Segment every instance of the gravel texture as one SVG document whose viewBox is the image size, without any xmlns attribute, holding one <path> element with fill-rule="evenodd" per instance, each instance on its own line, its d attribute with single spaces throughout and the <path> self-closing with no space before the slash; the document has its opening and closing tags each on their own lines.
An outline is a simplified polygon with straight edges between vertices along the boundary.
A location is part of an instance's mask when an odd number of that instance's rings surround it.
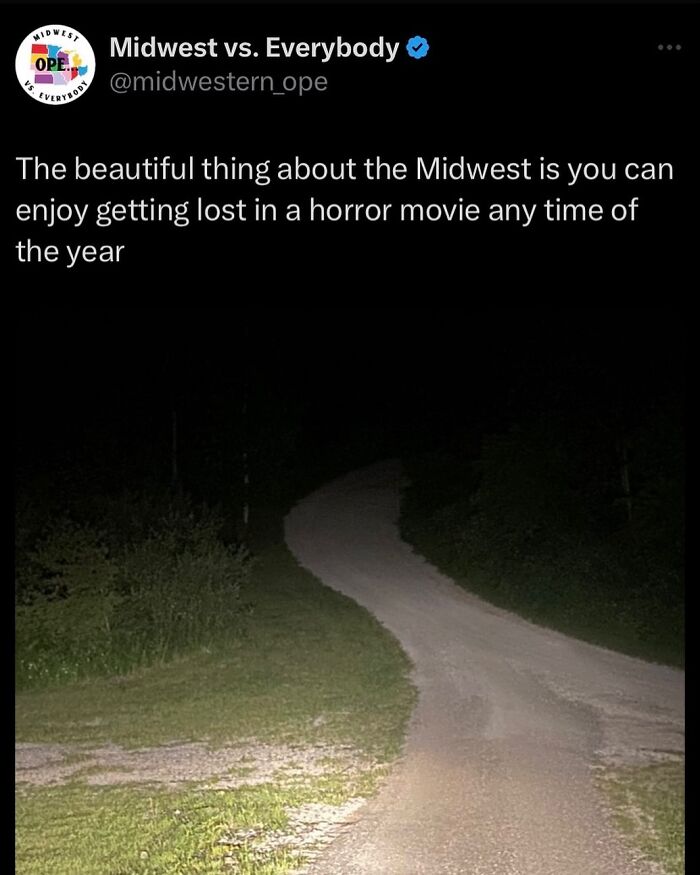
<svg viewBox="0 0 700 875">
<path fill-rule="evenodd" d="M 353 749 L 322 744 L 302 746 L 263 744 L 252 740 L 232 746 L 213 748 L 202 742 L 176 743 L 137 749 L 127 749 L 112 744 L 103 746 L 19 743 L 15 745 L 15 779 L 17 784 L 41 785 L 60 784 L 78 778 L 91 785 L 103 785 L 140 783 L 177 787 L 191 781 L 202 782 L 208 787 L 222 789 L 263 784 L 272 781 L 292 784 L 340 770 L 358 772 L 373 768 L 373 764 L 358 755 Z"/>
<path fill-rule="evenodd" d="M 414 663 L 414 680 L 420 692 L 403 757 L 377 797 L 362 809 L 362 817 L 322 852 L 308 870 L 315 875 L 453 875 L 641 875 L 658 871 L 624 844 L 610 825 L 592 781 L 592 769 L 602 763 L 644 762 L 680 755 L 684 749 L 684 673 L 598 648 L 531 624 L 470 595 L 419 557 L 400 538 L 397 525 L 402 477 L 399 463 L 390 462 L 357 471 L 324 487 L 301 502 L 286 519 L 286 540 L 299 562 L 326 583 L 367 607 L 399 640 Z"/>
</svg>

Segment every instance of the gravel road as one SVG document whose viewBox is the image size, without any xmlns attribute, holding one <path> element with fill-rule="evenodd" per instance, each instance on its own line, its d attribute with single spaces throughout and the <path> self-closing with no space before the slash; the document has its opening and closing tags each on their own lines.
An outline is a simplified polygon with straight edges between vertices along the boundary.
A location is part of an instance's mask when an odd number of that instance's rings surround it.
<svg viewBox="0 0 700 875">
<path fill-rule="evenodd" d="M 313 864 L 313 875 L 453 875 L 635 875 L 657 871 L 625 847 L 607 823 L 591 779 L 594 763 L 646 762 L 684 751 L 684 673 L 616 654 L 530 624 L 465 592 L 414 553 L 400 538 L 397 525 L 402 477 L 399 462 L 387 462 L 357 471 L 318 490 L 293 509 L 286 521 L 286 542 L 299 561 L 326 584 L 363 604 L 396 636 L 413 661 L 419 700 L 410 726 L 404 755 L 376 799 L 366 805 L 361 820 L 349 827 Z"/>
</svg>

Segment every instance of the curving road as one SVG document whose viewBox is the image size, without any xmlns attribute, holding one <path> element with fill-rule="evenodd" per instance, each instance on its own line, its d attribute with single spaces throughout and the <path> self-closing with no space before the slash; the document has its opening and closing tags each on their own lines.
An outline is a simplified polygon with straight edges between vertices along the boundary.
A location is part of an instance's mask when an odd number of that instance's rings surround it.
<svg viewBox="0 0 700 875">
<path fill-rule="evenodd" d="M 656 871 L 626 848 L 605 821 L 591 778 L 593 761 L 631 762 L 684 751 L 684 673 L 619 655 L 535 626 L 471 596 L 419 557 L 400 538 L 397 527 L 401 473 L 399 462 L 388 462 L 357 471 L 320 489 L 300 503 L 286 519 L 286 541 L 299 562 L 327 584 L 368 608 L 396 636 L 412 659 L 419 700 L 411 722 L 404 755 L 379 794 L 363 810 L 363 817 L 323 852 L 311 870 L 318 875 L 617 875 L 639 875 Z"/>
</svg>

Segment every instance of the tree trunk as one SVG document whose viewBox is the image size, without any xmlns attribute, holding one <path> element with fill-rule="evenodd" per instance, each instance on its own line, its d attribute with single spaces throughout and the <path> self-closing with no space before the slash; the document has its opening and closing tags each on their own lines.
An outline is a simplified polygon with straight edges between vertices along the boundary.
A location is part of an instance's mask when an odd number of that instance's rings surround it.
<svg viewBox="0 0 700 875">
<path fill-rule="evenodd" d="M 177 410 L 173 401 L 171 412 L 171 486 L 175 492 L 179 487 L 178 449 L 178 430 Z"/>
<path fill-rule="evenodd" d="M 249 455 L 249 402 L 248 395 L 249 391 L 248 368 L 249 343 L 248 334 L 248 317 L 246 316 L 244 321 L 243 338 L 243 353 L 244 357 L 243 374 L 243 395 L 241 412 L 242 416 L 242 484 L 243 488 L 242 503 L 242 517 L 244 538 L 248 533 L 250 514 L 250 478 Z"/>
<path fill-rule="evenodd" d="M 621 482 L 624 506 L 625 506 L 628 523 L 632 522 L 632 502 L 630 484 L 629 462 L 627 444 L 624 439 L 618 442 L 618 446 L 621 464 L 620 468 Z"/>
</svg>

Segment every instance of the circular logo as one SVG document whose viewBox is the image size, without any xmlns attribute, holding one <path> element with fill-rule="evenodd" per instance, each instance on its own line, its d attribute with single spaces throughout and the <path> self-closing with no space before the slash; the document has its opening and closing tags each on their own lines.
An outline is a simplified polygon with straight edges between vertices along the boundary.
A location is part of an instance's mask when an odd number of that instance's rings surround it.
<svg viewBox="0 0 700 875">
<path fill-rule="evenodd" d="M 30 32 L 22 42 L 16 54 L 16 72 L 19 83 L 28 95 L 43 104 L 58 106 L 72 102 L 84 94 L 92 82 L 95 70 L 95 57 L 91 45 L 85 37 L 73 28 L 62 25 L 47 25 Z"/>
</svg>

